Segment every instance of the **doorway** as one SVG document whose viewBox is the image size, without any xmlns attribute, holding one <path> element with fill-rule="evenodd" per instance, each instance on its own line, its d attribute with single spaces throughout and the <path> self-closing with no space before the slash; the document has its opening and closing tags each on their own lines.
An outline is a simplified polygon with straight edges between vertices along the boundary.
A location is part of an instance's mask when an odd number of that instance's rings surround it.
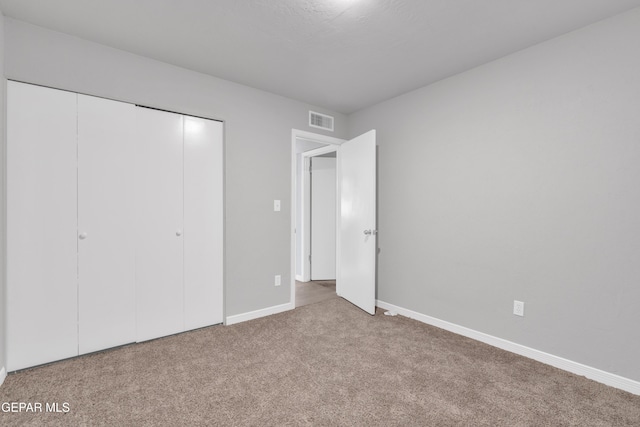
<svg viewBox="0 0 640 427">
<path fill-rule="evenodd" d="M 376 131 L 371 130 L 348 141 L 294 129 L 292 133 L 292 170 L 291 201 L 291 252 L 290 307 L 296 308 L 296 268 L 300 268 L 297 273 L 305 280 L 310 280 L 310 266 L 306 269 L 308 257 L 296 255 L 306 246 L 309 239 L 303 231 L 304 205 L 298 202 L 305 197 L 301 187 L 304 175 L 302 171 L 302 159 L 336 151 L 337 170 L 336 175 L 336 234 L 335 238 L 336 254 L 336 294 L 370 314 L 375 314 L 375 279 L 377 246 L 376 195 L 377 172 Z M 299 144 L 315 143 L 321 147 L 305 150 L 299 148 Z"/>
<path fill-rule="evenodd" d="M 300 188 L 302 194 L 300 198 L 301 210 L 303 214 L 300 230 L 301 242 L 306 243 L 296 250 L 296 255 L 299 259 L 298 263 L 304 271 L 296 281 L 296 307 L 312 304 L 330 299 L 337 298 L 336 287 L 336 271 L 337 249 L 336 243 L 337 227 L 337 156 L 335 151 L 322 154 L 312 154 L 318 151 L 313 149 L 310 153 L 301 155 L 301 163 L 303 167 Z M 309 276 L 311 280 L 304 280 Z"/>
<path fill-rule="evenodd" d="M 292 267 L 291 302 L 294 307 L 320 301 L 335 296 L 337 234 L 336 229 L 338 211 L 337 184 L 337 149 L 344 140 L 308 132 L 292 130 L 292 201 Z M 296 299 L 297 289 L 300 294 L 300 300 Z"/>
<path fill-rule="evenodd" d="M 296 301 L 295 299 L 296 308 L 299 307 L 325 301 L 327 300 L 339 298 L 336 292 L 336 280 L 331 280 L 329 281 L 315 281 L 303 282 L 297 281 L 295 282 L 296 290 Z"/>
</svg>

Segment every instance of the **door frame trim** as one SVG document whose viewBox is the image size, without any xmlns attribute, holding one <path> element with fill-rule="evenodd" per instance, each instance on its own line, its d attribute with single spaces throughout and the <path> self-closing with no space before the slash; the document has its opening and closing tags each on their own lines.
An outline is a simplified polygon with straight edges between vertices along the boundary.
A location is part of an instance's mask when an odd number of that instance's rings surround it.
<svg viewBox="0 0 640 427">
<path fill-rule="evenodd" d="M 296 196 L 296 146 L 299 139 L 326 145 L 322 147 L 302 153 L 302 159 L 335 151 L 336 151 L 339 158 L 339 146 L 347 140 L 296 129 L 292 129 L 291 170 L 291 201 L 290 254 L 291 261 L 290 266 L 290 302 L 291 308 L 295 308 L 296 255 L 296 209 L 298 201 Z M 339 205 L 337 205 L 336 213 L 337 217 L 336 228 L 336 273 L 338 273 L 340 267 L 339 262 L 340 235 L 339 231 L 340 227 Z M 337 161 L 337 201 L 339 204 L 340 196 L 340 190 L 339 186 L 340 178 L 340 170 L 339 161 Z"/>
</svg>

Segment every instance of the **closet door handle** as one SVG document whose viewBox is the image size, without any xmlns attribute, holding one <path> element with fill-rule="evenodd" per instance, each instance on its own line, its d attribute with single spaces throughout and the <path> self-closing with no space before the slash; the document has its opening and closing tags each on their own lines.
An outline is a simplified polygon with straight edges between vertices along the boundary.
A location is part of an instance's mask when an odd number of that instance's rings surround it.
<svg viewBox="0 0 640 427">
<path fill-rule="evenodd" d="M 80 240 L 83 240 L 87 238 L 88 237 L 86 232 L 81 232 L 83 233 L 80 233 L 78 237 L 79 237 Z"/>
<path fill-rule="evenodd" d="M 178 229 L 176 232 L 176 236 L 178 236 L 178 237 L 182 235 L 182 230 Z"/>
</svg>

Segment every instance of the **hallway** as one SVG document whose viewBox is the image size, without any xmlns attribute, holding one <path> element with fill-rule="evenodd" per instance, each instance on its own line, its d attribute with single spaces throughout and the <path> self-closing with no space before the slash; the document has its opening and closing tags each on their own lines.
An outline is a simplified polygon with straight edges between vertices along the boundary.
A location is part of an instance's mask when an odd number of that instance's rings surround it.
<svg viewBox="0 0 640 427">
<path fill-rule="evenodd" d="M 336 283 L 335 279 L 330 281 L 318 281 L 302 282 L 296 281 L 296 302 L 295 306 L 299 307 L 331 299 L 338 298 L 336 291 Z"/>
</svg>

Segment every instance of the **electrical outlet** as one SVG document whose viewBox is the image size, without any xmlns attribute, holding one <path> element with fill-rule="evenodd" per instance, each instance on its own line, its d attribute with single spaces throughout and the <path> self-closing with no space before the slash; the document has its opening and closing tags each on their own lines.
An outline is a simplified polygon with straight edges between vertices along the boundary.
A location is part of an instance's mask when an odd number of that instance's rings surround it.
<svg viewBox="0 0 640 427">
<path fill-rule="evenodd" d="M 513 309 L 513 314 L 516 315 L 520 316 L 524 316 L 524 302 L 514 300 Z"/>
<path fill-rule="evenodd" d="M 279 200 L 274 200 L 274 211 L 279 212 L 281 209 L 281 201 Z"/>
<path fill-rule="evenodd" d="M 275 278 L 275 286 L 280 286 L 281 284 L 281 275 L 276 275 Z"/>
</svg>

